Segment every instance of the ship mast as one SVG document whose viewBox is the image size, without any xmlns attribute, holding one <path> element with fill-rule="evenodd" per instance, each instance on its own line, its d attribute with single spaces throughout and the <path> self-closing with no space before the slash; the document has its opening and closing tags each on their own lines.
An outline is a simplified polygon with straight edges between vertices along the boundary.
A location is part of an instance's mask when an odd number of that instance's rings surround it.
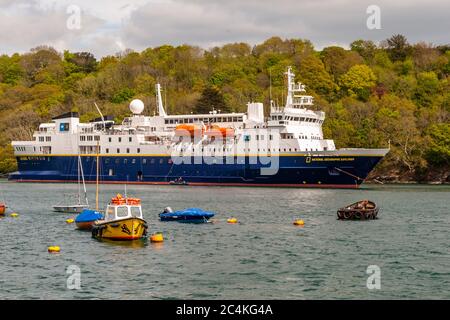
<svg viewBox="0 0 450 320">
<path fill-rule="evenodd" d="M 158 114 L 159 116 L 163 116 L 163 117 L 167 116 L 166 112 L 165 112 L 162 100 L 161 91 L 161 87 L 159 83 L 157 83 L 156 86 L 156 94 L 157 98 Z"/>
</svg>

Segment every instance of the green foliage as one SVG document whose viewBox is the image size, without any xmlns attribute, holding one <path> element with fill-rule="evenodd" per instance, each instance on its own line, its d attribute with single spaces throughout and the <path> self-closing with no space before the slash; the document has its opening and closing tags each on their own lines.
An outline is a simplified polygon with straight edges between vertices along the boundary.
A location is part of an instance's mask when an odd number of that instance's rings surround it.
<svg viewBox="0 0 450 320">
<path fill-rule="evenodd" d="M 430 162 L 436 165 L 450 164 L 450 123 L 441 123 L 433 125 L 429 128 L 428 132 L 430 139 L 430 143 L 428 147 L 427 153 L 427 157 Z"/>
<path fill-rule="evenodd" d="M 131 100 L 135 94 L 134 90 L 133 90 L 129 88 L 123 88 L 112 97 L 111 100 L 112 103 L 117 103 L 117 104 L 125 102 Z"/>
<path fill-rule="evenodd" d="M 420 106 L 431 106 L 435 97 L 435 95 L 439 93 L 441 85 L 439 80 L 436 74 L 432 71 L 428 72 L 423 72 L 417 75 L 417 88 L 414 94 L 414 98 Z"/>
<path fill-rule="evenodd" d="M 164 45 L 137 52 L 130 50 L 98 59 L 88 52 L 58 52 L 51 47 L 39 46 L 26 54 L 0 55 L 0 173 L 17 170 L 10 141 L 31 139 L 33 132 L 39 124 L 61 113 L 73 110 L 80 111 L 82 121 L 88 121 L 98 116 L 93 104 L 94 100 L 101 107 L 104 114 L 113 115 L 118 122 L 129 115 L 128 104 L 132 98 L 142 99 L 146 106 L 145 114 L 152 114 L 156 111 L 155 84 L 161 83 L 166 108 L 169 114 L 198 112 L 207 113 L 213 109 L 224 111 L 244 112 L 248 101 L 263 102 L 267 113 L 270 98 L 282 106 L 286 96 L 286 66 L 292 66 L 298 80 L 305 84 L 309 94 L 315 96 L 316 108 L 325 111 L 327 116 L 323 128 L 326 137 L 334 139 L 337 147 L 385 147 L 391 141 L 391 150 L 386 158 L 377 169 L 379 174 L 419 174 L 449 164 L 450 78 L 450 49 L 449 45 L 435 46 L 425 43 L 409 44 L 405 36 L 395 35 L 378 45 L 363 39 L 352 42 L 349 50 L 334 46 L 317 51 L 309 40 L 274 37 L 252 47 L 245 43 L 232 43 L 206 50 L 195 46 L 184 45 L 178 46 Z"/>
<path fill-rule="evenodd" d="M 223 96 L 216 88 L 208 86 L 204 89 L 200 97 L 195 106 L 195 113 L 206 114 L 213 110 L 220 111 L 223 113 L 230 111 L 226 104 Z"/>
<path fill-rule="evenodd" d="M 411 52 L 411 47 L 408 42 L 405 36 L 401 35 L 402 34 L 397 34 L 386 40 L 387 44 L 387 49 L 389 54 L 392 61 L 401 61 L 405 59 Z"/>
<path fill-rule="evenodd" d="M 365 65 L 356 65 L 351 67 L 349 71 L 342 76 L 341 76 L 339 80 L 341 85 L 344 90 L 347 90 L 348 94 L 353 97 L 356 97 L 362 100 L 367 100 L 370 94 L 370 89 L 375 85 L 376 81 L 376 77 L 371 68 Z"/>
</svg>

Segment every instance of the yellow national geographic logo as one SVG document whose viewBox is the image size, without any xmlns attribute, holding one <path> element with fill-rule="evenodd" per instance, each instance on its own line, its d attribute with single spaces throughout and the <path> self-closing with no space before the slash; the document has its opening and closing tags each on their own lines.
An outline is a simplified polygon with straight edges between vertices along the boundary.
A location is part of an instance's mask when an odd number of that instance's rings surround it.
<svg viewBox="0 0 450 320">
<path fill-rule="evenodd" d="M 311 163 L 311 157 L 306 157 L 306 163 Z"/>
<path fill-rule="evenodd" d="M 309 163 L 312 161 L 315 162 L 319 162 L 334 161 L 332 162 L 341 161 L 352 161 L 356 160 L 352 157 L 321 157 L 309 159 L 309 162 L 308 161 L 309 156 L 306 160 L 307 163 Z"/>
</svg>

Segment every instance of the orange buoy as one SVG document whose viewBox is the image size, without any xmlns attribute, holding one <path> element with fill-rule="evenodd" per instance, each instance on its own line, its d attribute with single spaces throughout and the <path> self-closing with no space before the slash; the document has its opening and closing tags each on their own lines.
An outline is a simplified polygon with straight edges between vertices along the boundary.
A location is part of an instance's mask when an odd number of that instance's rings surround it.
<svg viewBox="0 0 450 320">
<path fill-rule="evenodd" d="M 156 243 L 160 243 L 164 241 L 163 234 L 161 233 L 156 233 L 152 235 L 151 234 L 150 241 Z"/>
<path fill-rule="evenodd" d="M 299 220 L 295 220 L 293 224 L 297 226 L 303 226 L 305 224 L 303 220 L 301 219 L 297 219 Z"/>
</svg>

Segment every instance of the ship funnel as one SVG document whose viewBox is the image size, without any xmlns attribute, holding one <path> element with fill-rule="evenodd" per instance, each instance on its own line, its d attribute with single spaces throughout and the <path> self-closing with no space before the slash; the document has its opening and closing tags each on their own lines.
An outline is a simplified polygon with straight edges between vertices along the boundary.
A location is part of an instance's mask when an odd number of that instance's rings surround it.
<svg viewBox="0 0 450 320">
<path fill-rule="evenodd" d="M 158 111 L 159 116 L 165 116 L 167 115 L 164 109 L 163 103 L 162 100 L 161 91 L 161 87 L 159 83 L 157 83 L 156 86 L 156 91 Z"/>
</svg>

